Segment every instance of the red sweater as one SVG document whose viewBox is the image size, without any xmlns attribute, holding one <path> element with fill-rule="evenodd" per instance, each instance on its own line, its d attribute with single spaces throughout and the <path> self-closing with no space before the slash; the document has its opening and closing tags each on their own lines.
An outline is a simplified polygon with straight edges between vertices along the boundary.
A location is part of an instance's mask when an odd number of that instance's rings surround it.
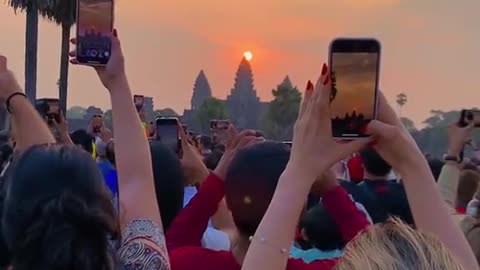
<svg viewBox="0 0 480 270">
<path fill-rule="evenodd" d="M 224 184 L 222 180 L 214 174 L 210 174 L 196 195 L 176 218 L 167 233 L 166 239 L 169 252 L 172 270 L 240 270 L 241 266 L 236 261 L 231 252 L 223 251 L 217 251 L 206 249 L 201 246 L 201 241 L 203 234 L 207 227 L 210 217 L 215 214 L 219 203 L 224 196 Z M 341 187 L 337 187 L 324 195 L 322 201 L 325 207 L 335 220 L 345 240 L 349 241 L 370 224 L 364 216 L 356 207 L 347 193 Z M 310 264 L 306 264 L 302 260 L 294 259 L 289 259 L 287 266 L 287 270 L 328 270 L 333 269 L 338 260 L 326 260 L 316 261 Z"/>
</svg>

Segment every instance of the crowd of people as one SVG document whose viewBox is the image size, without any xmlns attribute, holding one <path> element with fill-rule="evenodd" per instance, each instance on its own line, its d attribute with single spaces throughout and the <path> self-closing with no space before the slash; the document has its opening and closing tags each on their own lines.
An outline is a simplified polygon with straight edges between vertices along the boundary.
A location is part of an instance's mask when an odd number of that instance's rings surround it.
<svg viewBox="0 0 480 270">
<path fill-rule="evenodd" d="M 63 118 L 56 122 L 57 136 L 52 135 L 51 129 L 25 97 L 12 72 L 8 69 L 6 57 L 0 55 L 0 98 L 4 100 L 12 121 L 11 135 L 1 139 L 8 148 L 1 147 L 2 171 L 0 182 L 1 233 L 0 238 L 0 269 L 80 269 L 84 270 L 143 269 L 274 270 L 278 269 L 301 270 L 343 270 L 480 269 L 480 198 L 479 149 L 474 149 L 474 158 L 460 157 L 466 144 L 471 144 L 473 127 L 453 124 L 449 128 L 449 146 L 443 162 L 429 163 L 382 94 L 379 93 L 378 118 L 367 125 L 369 137 L 348 141 L 333 140 L 329 109 L 331 82 L 329 69 L 325 63 L 316 85 L 309 82 L 304 93 L 291 145 L 266 140 L 255 130 L 238 130 L 230 124 L 223 139 L 214 143 L 207 135 L 194 140 L 179 125 L 182 153 L 180 157 L 160 142 L 149 139 L 134 103 L 125 70 L 125 62 L 117 32 L 112 32 L 112 54 L 107 66 L 92 67 L 109 93 L 113 112 L 113 132 L 103 127 L 94 132 L 92 127 L 70 133 Z M 71 64 L 77 64 L 75 52 L 71 52 Z"/>
</svg>

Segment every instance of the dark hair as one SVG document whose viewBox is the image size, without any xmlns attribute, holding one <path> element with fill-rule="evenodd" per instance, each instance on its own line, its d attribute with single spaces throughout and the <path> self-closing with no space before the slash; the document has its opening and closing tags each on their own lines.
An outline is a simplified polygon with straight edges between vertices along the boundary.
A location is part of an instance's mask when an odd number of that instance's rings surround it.
<svg viewBox="0 0 480 270">
<path fill-rule="evenodd" d="M 342 235 L 333 218 L 323 206 L 321 203 L 320 203 L 315 206 L 307 211 L 302 217 L 300 221 L 300 229 L 303 229 L 305 234 L 308 238 L 308 242 L 314 247 L 321 250 L 326 251 L 334 250 L 339 249 L 344 249 L 345 244 L 342 238 Z"/>
<path fill-rule="evenodd" d="M 199 139 L 199 146 L 200 144 L 203 148 L 210 149 L 211 149 L 213 145 L 212 138 L 210 136 L 202 135 L 201 135 Z"/>
<path fill-rule="evenodd" d="M 360 151 L 360 156 L 362 160 L 363 165 L 366 171 L 370 174 L 380 177 L 385 176 L 390 173 L 392 169 L 391 165 L 384 160 L 373 148 L 369 147 Z"/>
<path fill-rule="evenodd" d="M 2 220 L 4 236 L 12 256 L 11 266 L 16 270 L 39 269 L 115 269 L 114 253 L 109 242 L 109 237 L 118 237 L 118 225 L 110 195 L 96 164 L 88 153 L 73 146 L 61 145 L 44 145 L 32 147 L 26 150 L 20 158 L 12 164 L 12 171 L 7 183 L 7 189 Z"/>
<path fill-rule="evenodd" d="M 71 139 L 74 144 L 80 146 L 85 150 L 91 154 L 93 153 L 93 137 L 87 133 L 87 131 L 83 129 L 79 129 L 71 133 L 70 136 Z"/>
<path fill-rule="evenodd" d="M 114 141 L 113 140 L 108 143 L 107 142 L 106 151 L 106 156 L 108 161 L 114 166 L 116 166 L 115 159 L 114 145 Z"/>
<path fill-rule="evenodd" d="M 428 162 L 429 166 L 434 177 L 435 181 L 438 181 L 441 171 L 444 165 L 444 162 L 439 159 L 429 159 Z"/>
<path fill-rule="evenodd" d="M 166 231 L 183 207 L 184 187 L 184 176 L 180 161 L 174 153 L 163 144 L 157 141 L 155 141 L 150 143 L 156 195 L 164 229 Z"/>
<path fill-rule="evenodd" d="M 219 150 L 215 150 L 203 160 L 206 167 L 210 170 L 215 170 L 220 160 L 223 155 L 223 152 Z"/>
<path fill-rule="evenodd" d="M 275 191 L 279 177 L 283 172 L 288 162 L 290 153 L 288 147 L 281 143 L 265 142 L 253 146 L 239 151 L 229 167 L 225 181 L 225 192 L 227 204 L 232 213 L 232 216 L 239 231 L 243 236 L 253 236 L 269 205 Z"/>
</svg>

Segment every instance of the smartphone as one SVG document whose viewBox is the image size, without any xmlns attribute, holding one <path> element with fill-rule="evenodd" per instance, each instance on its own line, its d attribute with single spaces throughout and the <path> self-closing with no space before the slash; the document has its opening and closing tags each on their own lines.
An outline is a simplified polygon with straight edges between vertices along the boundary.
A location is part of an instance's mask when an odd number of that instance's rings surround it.
<svg viewBox="0 0 480 270">
<path fill-rule="evenodd" d="M 380 43 L 374 39 L 348 39 L 340 38 L 332 41 L 330 45 L 329 59 L 329 63 L 332 86 L 330 97 L 330 107 L 332 130 L 333 138 L 350 139 L 368 137 L 365 131 L 367 125 L 371 120 L 376 119 L 381 47 Z"/>
<path fill-rule="evenodd" d="M 464 127 L 470 124 L 470 123 L 474 124 L 475 127 L 480 127 L 480 110 L 467 110 L 465 109 L 461 111 L 461 113 L 459 123 L 460 126 Z"/>
<path fill-rule="evenodd" d="M 40 114 L 43 118 L 47 118 L 47 122 L 49 125 L 52 124 L 54 119 L 58 124 L 60 121 L 60 114 L 61 112 L 59 99 L 48 98 L 44 98 L 42 99 L 38 99 L 35 101 L 35 105 L 36 109 Z"/>
<path fill-rule="evenodd" d="M 179 122 L 178 118 L 174 117 L 161 117 L 156 119 L 157 140 L 158 140 L 165 145 L 175 153 L 178 155 L 181 154 L 181 143 L 179 135 L 179 131 L 178 128 Z"/>
<path fill-rule="evenodd" d="M 76 57 L 79 63 L 82 64 L 96 66 L 103 66 L 107 64 L 111 55 L 111 41 L 114 18 L 114 4 L 113 0 L 77 0 L 77 38 Z"/>
<path fill-rule="evenodd" d="M 210 123 L 210 128 L 213 130 L 227 130 L 229 127 L 231 123 L 229 120 L 211 120 Z"/>
<path fill-rule="evenodd" d="M 93 132 L 96 134 L 100 133 L 103 126 L 103 116 L 99 114 L 93 116 L 91 121 Z"/>
<path fill-rule="evenodd" d="M 138 112 L 139 112 L 143 109 L 144 103 L 144 96 L 142 95 L 134 95 L 134 101 L 135 107 L 136 107 Z"/>
</svg>

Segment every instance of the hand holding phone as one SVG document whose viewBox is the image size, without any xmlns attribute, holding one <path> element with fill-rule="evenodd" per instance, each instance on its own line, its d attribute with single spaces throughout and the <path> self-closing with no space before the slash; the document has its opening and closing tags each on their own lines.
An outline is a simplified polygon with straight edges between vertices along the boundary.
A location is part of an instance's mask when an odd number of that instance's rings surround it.
<svg viewBox="0 0 480 270">
<path fill-rule="evenodd" d="M 77 0 L 77 41 L 76 58 L 79 64 L 98 66 L 105 66 L 108 62 L 112 53 L 111 49 L 112 45 L 111 34 L 113 29 L 114 9 L 114 5 L 113 0 Z"/>
<path fill-rule="evenodd" d="M 38 99 L 35 101 L 35 105 L 36 109 L 42 117 L 43 118 L 47 120 L 47 125 L 52 125 L 54 120 L 58 123 L 60 123 L 60 115 L 61 113 L 59 99 L 45 98 L 43 99 Z"/>
<path fill-rule="evenodd" d="M 372 39 L 336 39 L 330 44 L 329 65 L 331 70 L 330 77 L 332 82 L 332 86 L 330 98 L 331 105 L 330 106 L 332 121 L 332 134 L 334 138 L 349 139 L 368 137 L 365 133 L 366 127 L 371 120 L 376 119 L 377 109 L 377 99 L 379 75 L 380 63 L 380 53 L 381 47 L 379 41 Z"/>
<path fill-rule="evenodd" d="M 471 124 L 478 128 L 479 126 L 480 128 L 480 110 L 467 110 L 465 109 L 461 111 L 459 123 L 460 126 L 465 127 Z"/>
</svg>

